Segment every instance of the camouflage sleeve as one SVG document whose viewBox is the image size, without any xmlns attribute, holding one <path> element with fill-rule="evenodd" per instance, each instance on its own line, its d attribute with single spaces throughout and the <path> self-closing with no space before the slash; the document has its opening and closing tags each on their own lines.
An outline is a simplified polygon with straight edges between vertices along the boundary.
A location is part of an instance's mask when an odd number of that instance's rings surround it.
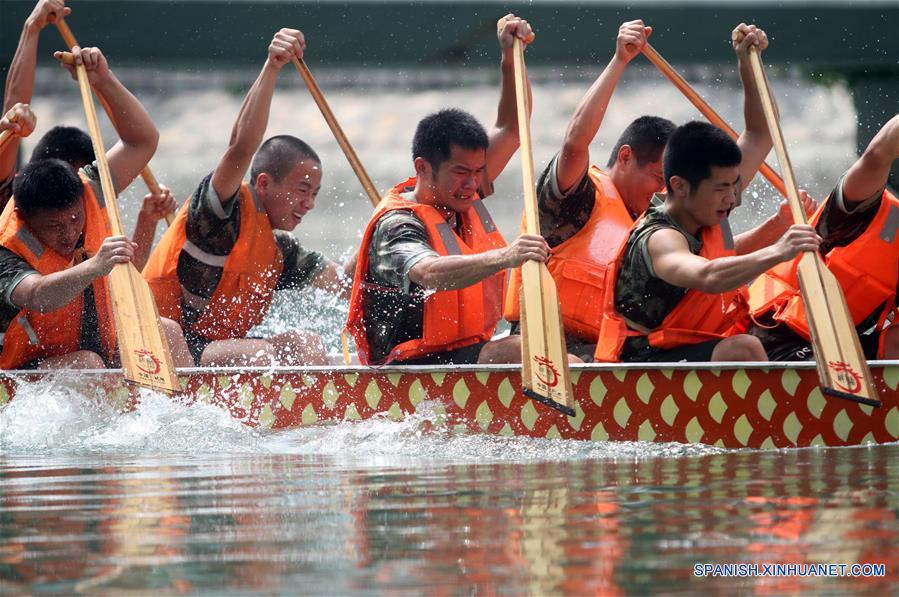
<svg viewBox="0 0 899 597">
<path fill-rule="evenodd" d="M 238 239 L 240 227 L 238 191 L 231 197 L 221 201 L 211 183 L 211 174 L 209 174 L 201 182 L 189 199 L 188 215 L 186 227 L 186 238 L 201 250 L 214 255 L 228 255 Z"/>
<path fill-rule="evenodd" d="M 8 249 L 0 248 L 0 293 L 2 293 L 2 303 L 0 303 L 0 313 L 8 308 L 18 311 L 18 307 L 14 305 L 11 299 L 11 294 L 20 281 L 25 277 L 36 272 L 26 261 Z"/>
<path fill-rule="evenodd" d="M 416 287 L 409 278 L 409 272 L 415 264 L 427 257 L 437 257 L 438 253 L 430 245 L 424 224 L 412 212 L 400 211 L 393 211 L 382 217 L 375 229 L 369 251 L 369 276 L 374 283 L 400 289 L 407 294 L 411 293 Z"/>
<path fill-rule="evenodd" d="M 274 237 L 284 257 L 284 264 L 281 276 L 276 286 L 276 290 L 289 289 L 299 289 L 307 287 L 324 269 L 328 261 L 321 253 L 309 250 L 301 246 L 297 238 L 288 232 L 277 230 Z"/>
<path fill-rule="evenodd" d="M 563 191 L 558 186 L 556 171 L 559 155 L 556 154 L 541 174 L 537 183 L 538 206 L 541 235 L 545 237 L 551 247 L 557 246 L 574 235 L 585 225 L 591 214 L 595 193 L 586 169 L 578 182 L 570 189 Z"/>
</svg>

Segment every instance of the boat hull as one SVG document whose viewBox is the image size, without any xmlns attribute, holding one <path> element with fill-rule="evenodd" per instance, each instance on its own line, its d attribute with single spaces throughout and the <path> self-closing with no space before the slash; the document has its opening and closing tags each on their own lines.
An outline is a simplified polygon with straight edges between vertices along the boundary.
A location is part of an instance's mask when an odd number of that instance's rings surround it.
<svg viewBox="0 0 899 597">
<path fill-rule="evenodd" d="M 520 368 L 508 366 L 412 367 L 401 368 L 199 369 L 183 370 L 179 376 L 184 390 L 177 399 L 217 405 L 248 426 L 266 429 L 281 429 L 384 417 L 400 420 L 426 408 L 428 424 L 448 425 L 456 431 L 578 440 L 700 443 L 729 448 L 774 448 L 816 446 L 842 446 L 899 441 L 899 362 L 872 363 L 872 372 L 884 406 L 875 408 L 821 394 L 813 364 L 762 367 L 670 365 L 659 368 L 593 365 L 572 367 L 576 417 L 570 417 L 527 398 L 521 392 Z M 114 372 L 89 372 L 77 375 L 80 383 L 126 409 L 139 395 Z M 45 376 L 31 372 L 4 373 L 0 375 L 0 404 L 10 400 L 22 383 L 43 383 Z"/>
</svg>

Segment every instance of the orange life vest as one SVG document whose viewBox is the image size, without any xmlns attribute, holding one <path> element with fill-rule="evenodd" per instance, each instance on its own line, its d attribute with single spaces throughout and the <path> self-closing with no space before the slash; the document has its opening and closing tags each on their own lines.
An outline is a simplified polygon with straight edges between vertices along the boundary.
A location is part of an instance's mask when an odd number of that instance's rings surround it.
<svg viewBox="0 0 899 597">
<path fill-rule="evenodd" d="M 242 183 L 239 191 L 240 227 L 237 241 L 227 256 L 217 256 L 204 252 L 186 239 L 186 229 L 189 202 L 183 206 L 148 260 L 143 273 L 154 295 L 160 316 L 172 319 L 183 325 L 182 314 L 182 302 L 202 312 L 189 330 L 209 340 L 243 338 L 250 329 L 262 321 L 269 307 L 283 268 L 283 257 L 278 247 L 265 209 L 246 183 Z M 195 295 L 182 286 L 177 273 L 178 260 L 182 250 L 201 262 L 223 268 L 221 279 L 209 300 Z"/>
<path fill-rule="evenodd" d="M 880 206 L 869 225 L 859 237 L 844 247 L 834 247 L 823 259 L 843 290 L 854 324 L 859 325 L 883 304 L 888 303 L 883 316 L 895 307 L 897 281 L 899 277 L 899 200 L 888 192 L 884 191 Z M 779 264 L 755 280 L 750 287 L 750 309 L 754 319 L 770 312 L 775 321 L 786 325 L 806 340 L 810 339 L 807 319 L 799 289 L 797 270 L 801 255 L 790 261 Z M 826 203 L 823 203 L 809 221 L 815 227 L 823 214 Z"/>
<path fill-rule="evenodd" d="M 608 268 L 633 224 L 633 220 L 610 177 L 594 165 L 588 172 L 595 191 L 594 203 L 590 218 L 577 233 L 554 248 L 547 266 L 555 281 L 559 297 L 565 332 L 579 337 L 589 342 L 596 342 L 599 335 L 601 309 Z M 519 321 L 520 315 L 521 267 L 511 270 L 509 286 L 505 302 L 504 317 L 509 321 Z"/>
<path fill-rule="evenodd" d="M 60 356 L 80 350 L 84 297 L 82 292 L 67 305 L 46 313 L 22 308 L 8 326 L 2 339 L 2 353 L 0 357 L 0 369 L 13 369 L 37 359 Z M 73 266 L 73 260 L 63 256 L 41 243 L 15 211 L 14 201 L 9 201 L 0 216 L 0 245 L 19 256 L 41 275 L 47 275 L 65 270 Z M 90 182 L 82 177 L 84 189 L 83 202 L 85 211 L 84 252 L 90 256 L 96 254 L 103 242 L 110 234 L 109 221 L 101 194 L 95 194 Z M 110 298 L 105 277 L 101 276 L 91 282 L 99 325 L 99 333 L 105 359 L 111 358 L 117 346 Z"/>
<path fill-rule="evenodd" d="M 600 335 L 594 357 L 597 362 L 618 362 L 626 337 L 647 336 L 650 346 L 661 349 L 668 349 L 727 337 L 745 331 L 748 321 L 747 290 L 743 287 L 721 294 L 709 294 L 691 288 L 656 329 L 639 331 L 631 328 L 615 308 L 615 289 L 620 265 L 627 245 L 626 240 L 621 246 L 617 257 L 610 270 L 603 301 Z M 726 241 L 721 226 L 703 227 L 701 235 L 702 246 L 698 255 L 709 260 L 736 255 L 731 239 Z M 642 222 L 642 218 L 634 224 L 634 229 Z"/>
<path fill-rule="evenodd" d="M 464 213 L 458 215 L 463 233 L 461 238 L 436 208 L 404 199 L 403 190 L 415 187 L 416 179 L 412 178 L 393 188 L 378 205 L 365 231 L 359 251 L 348 315 L 347 329 L 354 338 L 361 363 L 370 364 L 370 351 L 363 319 L 364 292 L 376 291 L 365 279 L 369 266 L 369 249 L 376 226 L 380 218 L 390 211 L 405 210 L 413 213 L 424 223 L 431 248 L 441 256 L 476 254 L 506 246 L 505 242 L 480 198 Z M 501 271 L 477 283 L 463 289 L 432 292 L 425 300 L 422 331 L 422 337 L 401 343 L 392 348 L 386 362 L 411 359 L 429 354 L 454 350 L 490 339 L 501 316 L 505 272 Z"/>
</svg>

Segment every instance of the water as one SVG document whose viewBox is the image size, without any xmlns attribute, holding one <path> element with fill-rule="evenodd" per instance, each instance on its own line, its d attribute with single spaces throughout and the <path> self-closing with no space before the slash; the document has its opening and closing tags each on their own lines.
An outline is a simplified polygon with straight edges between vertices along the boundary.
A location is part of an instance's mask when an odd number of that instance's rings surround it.
<svg viewBox="0 0 899 597">
<path fill-rule="evenodd" d="M 698 445 L 584 442 L 460 435 L 424 424 L 433 419 L 427 409 L 402 423 L 384 419 L 268 434 L 241 427 L 226 414 L 206 405 L 183 406 L 147 391 L 138 410 L 120 415 L 91 391 L 66 390 L 58 384 L 26 391 L 0 410 L 0 592 L 6 594 L 97 593 L 230 594 L 286 593 L 497 594 L 749 593 L 896 594 L 899 534 L 899 446 L 771 451 L 729 451 Z M 774 577 L 696 577 L 693 565 L 718 562 L 756 564 L 884 564 L 886 576 L 862 578 Z"/>
<path fill-rule="evenodd" d="M 760 593 L 897 593 L 899 446 L 775 451 L 728 451 L 697 445 L 585 442 L 461 435 L 433 426 L 428 409 L 401 423 L 384 419 L 275 433 L 253 432 L 210 405 L 183 406 L 146 392 L 137 411 L 120 415 L 96 389 L 63 377 L 26 389 L 0 411 L 0 594 L 249 594 L 298 593 L 485 594 Z M 497 73 L 471 70 L 436 79 L 425 72 L 315 72 L 343 127 L 379 188 L 384 189 L 409 175 L 411 132 L 420 117 L 443 106 L 461 106 L 489 124 L 496 114 Z M 184 199 L 221 155 L 245 88 L 256 73 L 165 73 L 144 70 L 119 72 L 147 105 L 163 135 L 152 165 L 158 177 Z M 353 251 L 369 212 L 364 195 L 308 95 L 287 72 L 281 75 L 268 134 L 289 132 L 307 139 L 322 156 L 326 176 L 317 207 L 295 232 L 305 244 L 338 259 Z M 813 86 L 799 72 L 772 74 L 797 177 L 816 197 L 823 197 L 854 158 L 855 118 L 847 88 Z M 593 161 L 602 164 L 621 129 L 636 116 L 652 112 L 682 122 L 699 116 L 654 70 L 632 67 L 621 82 L 593 148 Z M 534 143 L 538 170 L 559 148 L 568 117 L 599 68 L 535 72 Z M 885 563 L 885 578 L 695 577 L 693 565 L 708 562 L 781 563 Z M 261 328 L 272 334 L 298 325 L 315 329 L 334 347 L 347 306 L 313 292 L 283 293 Z M 55 123 L 83 124 L 74 84 L 55 69 L 40 71 L 34 105 L 40 124 L 30 143 Z M 741 128 L 741 90 L 732 73 L 697 70 L 687 74 L 726 120 Z M 514 235 L 520 213 L 520 168 L 517 154 L 498 181 L 491 207 L 506 237 Z M 758 182 L 747 193 L 735 228 L 742 230 L 773 213 L 778 200 L 767 186 Z M 137 183 L 124 197 L 124 219 L 132 225 L 143 190 Z"/>
</svg>

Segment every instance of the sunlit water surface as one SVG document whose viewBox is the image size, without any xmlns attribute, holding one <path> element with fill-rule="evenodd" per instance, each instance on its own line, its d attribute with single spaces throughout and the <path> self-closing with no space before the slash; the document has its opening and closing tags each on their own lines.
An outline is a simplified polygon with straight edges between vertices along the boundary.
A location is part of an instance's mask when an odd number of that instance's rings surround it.
<svg viewBox="0 0 899 597">
<path fill-rule="evenodd" d="M 847 449 L 733 452 L 692 445 L 584 442 L 460 435 L 432 427 L 428 408 L 404 422 L 381 420 L 275 433 L 257 434 L 209 405 L 184 406 L 147 393 L 136 411 L 119 415 L 100 398 L 69 390 L 70 380 L 65 377 L 26 389 L 0 411 L 0 594 L 62 593 L 223 594 L 277 593 L 606 594 L 661 592 L 788 594 L 797 592 L 897 594 L 899 446 Z M 494 119 L 497 94 L 495 74 L 483 73 L 421 83 L 414 73 L 317 73 L 340 121 L 380 189 L 386 188 L 411 174 L 409 144 L 418 118 L 444 106 L 463 106 L 488 124 Z M 128 72 L 122 75 L 146 103 L 163 133 L 153 170 L 183 200 L 220 157 L 245 86 L 256 74 Z M 295 232 L 305 243 L 337 259 L 353 251 L 369 212 L 360 188 L 308 95 L 285 72 L 275 98 L 269 134 L 290 132 L 309 140 L 323 158 L 326 179 L 317 206 Z M 773 77 L 798 179 L 821 198 L 854 158 L 854 112 L 845 86 L 813 86 L 801 73 L 783 72 Z M 618 133 L 636 116 L 653 112 L 682 123 L 698 114 L 652 70 L 636 68 L 623 79 L 593 149 L 593 161 L 603 163 Z M 569 116 L 596 71 L 536 72 L 533 130 L 538 171 L 558 148 Z M 885 578 L 695 577 L 693 564 L 710 562 L 781 563 L 885 563 Z M 279 332 L 298 326 L 317 330 L 334 349 L 347 306 L 325 295 L 283 292 L 260 331 Z M 36 102 L 40 134 L 56 122 L 82 124 L 76 93 L 57 71 L 41 71 Z M 742 128 L 741 92 L 732 72 L 691 72 L 700 90 L 737 129 Z M 507 238 L 515 233 L 520 212 L 520 164 L 516 155 L 499 181 L 490 206 Z M 774 212 L 778 198 L 760 182 L 747 191 L 734 228 L 744 229 Z M 137 183 L 124 197 L 125 219 L 133 223 L 142 189 Z"/>
<path fill-rule="evenodd" d="M 185 406 L 145 391 L 139 409 L 122 415 L 100 400 L 67 390 L 57 382 L 26 389 L 0 411 L 0 594 L 83 593 L 247 594 L 258 593 L 598 594 L 700 592 L 778 594 L 798 592 L 896 594 L 899 539 L 899 446 L 775 451 L 727 451 L 696 445 L 539 440 L 453 433 L 427 424 L 435 420 L 424 403 L 419 414 L 401 422 L 385 419 L 274 433 L 259 433 L 239 425 L 226 413 L 208 405 Z M 709 563 L 883 563 L 887 576 L 866 578 L 696 577 L 694 564 Z"/>
</svg>

